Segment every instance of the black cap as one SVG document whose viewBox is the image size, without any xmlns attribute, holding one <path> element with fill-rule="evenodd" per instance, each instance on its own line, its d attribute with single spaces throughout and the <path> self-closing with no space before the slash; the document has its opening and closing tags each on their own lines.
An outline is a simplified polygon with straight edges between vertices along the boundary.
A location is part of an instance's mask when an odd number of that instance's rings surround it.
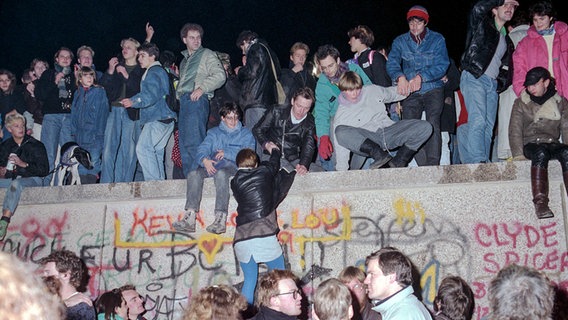
<svg viewBox="0 0 568 320">
<path fill-rule="evenodd" d="M 535 67 L 528 71 L 523 85 L 526 87 L 532 85 L 536 84 L 540 79 L 546 80 L 551 78 L 550 72 L 545 68 L 541 67 Z"/>
</svg>

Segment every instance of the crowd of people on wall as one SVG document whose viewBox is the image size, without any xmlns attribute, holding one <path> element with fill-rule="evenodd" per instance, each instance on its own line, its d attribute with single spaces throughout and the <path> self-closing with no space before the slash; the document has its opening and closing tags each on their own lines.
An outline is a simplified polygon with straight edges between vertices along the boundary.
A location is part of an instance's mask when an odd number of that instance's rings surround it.
<svg viewBox="0 0 568 320">
<path fill-rule="evenodd" d="M 242 65 L 232 68 L 230 55 L 201 46 L 205 31 L 198 23 L 186 23 L 179 32 L 185 48 L 180 57 L 153 44 L 154 27 L 147 23 L 144 42 L 129 37 L 120 41 L 121 55 L 109 58 L 107 69 L 97 70 L 93 64 L 94 50 L 86 44 L 75 50 L 63 47 L 55 52 L 53 61 L 34 59 L 18 81 L 14 72 L 0 67 L 0 187 L 6 188 L 0 227 L 0 241 L 4 238 L 24 187 L 67 184 L 69 176 L 54 174 L 69 164 L 64 161 L 71 145 L 87 153 L 87 164 L 79 165 L 77 178 L 82 184 L 187 179 L 186 214 L 172 225 L 177 233 L 195 233 L 204 179 L 212 176 L 216 190 L 214 221 L 206 230 L 219 235 L 226 231 L 230 188 L 239 208 L 233 245 L 245 279 L 242 296 L 225 286 L 206 287 L 193 297 L 185 319 L 238 319 L 240 312 L 256 304 L 258 312 L 254 319 L 294 319 L 301 314 L 302 291 L 297 287 L 297 278 L 284 268 L 284 259 L 277 238 L 276 208 L 286 196 L 296 176 L 319 171 L 341 171 L 513 160 L 531 160 L 531 184 L 536 217 L 543 220 L 554 216 L 548 205 L 548 162 L 553 158 L 561 162 L 564 182 L 568 185 L 568 146 L 561 141 L 568 133 L 568 25 L 556 19 L 556 12 L 548 1 L 536 1 L 527 8 L 520 8 L 517 0 L 478 0 L 470 11 L 464 51 L 458 63 L 449 58 L 444 35 L 429 28 L 430 15 L 426 7 L 414 5 L 406 13 L 407 29 L 388 46 L 374 49 L 374 32 L 366 25 L 357 26 L 347 32 L 347 39 L 354 56 L 343 60 L 334 44 L 320 45 L 309 60 L 310 46 L 298 41 L 291 46 L 287 68 L 283 67 L 269 44 L 254 31 L 243 30 L 234 44 L 242 50 Z M 432 313 L 413 295 L 411 265 L 407 257 L 395 248 L 384 248 L 367 257 L 366 275 L 358 268 L 345 269 L 338 278 L 322 282 L 313 298 L 313 319 L 430 319 Z M 66 307 L 67 319 L 139 319 L 144 311 L 140 297 L 131 285 L 106 292 L 94 302 L 78 291 L 81 260 L 63 250 L 43 259 L 45 282 Z M 510 315 L 522 310 L 536 319 L 548 319 L 549 280 L 534 270 L 511 266 L 500 271 L 489 292 L 494 314 L 509 313 L 493 319 L 519 319 Z M 468 284 L 456 276 L 443 280 L 434 307 L 437 319 L 468 319 L 473 300 Z M 543 294 L 536 303 L 507 297 L 527 288 L 515 287 L 518 277 L 532 277 Z M 265 263 L 270 271 L 259 278 L 258 263 Z M 502 312 L 504 300 L 515 305 Z"/>
</svg>

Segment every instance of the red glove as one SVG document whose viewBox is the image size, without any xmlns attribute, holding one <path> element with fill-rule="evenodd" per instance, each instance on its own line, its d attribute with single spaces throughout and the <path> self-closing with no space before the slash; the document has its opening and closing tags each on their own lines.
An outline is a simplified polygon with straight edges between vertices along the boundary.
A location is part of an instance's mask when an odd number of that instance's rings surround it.
<svg viewBox="0 0 568 320">
<path fill-rule="evenodd" d="M 330 158 L 332 154 L 333 150 L 333 148 L 332 144 L 328 135 L 325 135 L 320 137 L 318 152 L 321 158 L 326 160 Z"/>
</svg>

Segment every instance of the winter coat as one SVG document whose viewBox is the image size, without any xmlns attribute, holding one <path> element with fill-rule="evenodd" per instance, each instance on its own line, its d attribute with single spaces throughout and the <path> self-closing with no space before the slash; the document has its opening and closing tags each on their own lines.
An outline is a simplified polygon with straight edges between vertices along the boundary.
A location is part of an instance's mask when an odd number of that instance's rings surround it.
<svg viewBox="0 0 568 320">
<path fill-rule="evenodd" d="M 16 173 L 18 176 L 27 177 L 45 177 L 49 172 L 49 167 L 46 149 L 42 143 L 31 136 L 25 135 L 21 145 L 18 145 L 13 138 L 9 138 L 0 144 L 0 167 L 6 167 L 9 155 L 13 153 L 17 154 L 21 160 L 29 164 L 29 166 L 24 168 L 16 166 Z M 7 172 L 5 178 L 12 178 L 11 172 Z"/>
<path fill-rule="evenodd" d="M 267 112 L 256 125 L 253 130 L 254 135 L 258 142 L 261 146 L 270 141 L 275 143 L 284 154 L 284 158 L 290 162 L 299 159 L 299 164 L 305 166 L 308 170 L 316 151 L 315 134 L 315 124 L 313 116 L 309 113 L 301 123 L 293 124 L 291 120 L 291 106 L 275 106 Z"/>
<path fill-rule="evenodd" d="M 497 49 L 500 39 L 500 31 L 496 29 L 494 18 L 492 14 L 492 9 L 504 4 L 505 0 L 480 0 L 475 4 L 470 13 L 466 41 L 465 50 L 461 58 L 461 69 L 470 73 L 476 78 L 480 77 L 484 74 L 490 63 Z M 512 80 L 512 71 L 513 65 L 511 62 L 514 46 L 510 38 L 506 38 L 507 44 L 507 50 L 501 59 L 501 66 L 498 78 L 498 92 L 505 90 L 510 84 Z"/>
<path fill-rule="evenodd" d="M 35 88 L 35 95 L 42 103 L 42 111 L 44 115 L 49 114 L 53 114 L 70 113 L 70 110 L 73 99 L 73 94 L 77 88 L 74 72 L 70 72 L 68 75 L 64 76 L 66 95 L 65 97 L 60 97 L 60 90 L 55 82 L 55 79 L 58 71 L 52 69 L 48 69 L 41 75 L 40 79 L 37 80 Z"/>
<path fill-rule="evenodd" d="M 140 121 L 142 125 L 149 122 L 161 120 L 176 119 L 176 113 L 169 108 L 165 100 L 165 96 L 169 94 L 169 80 L 168 75 L 159 62 L 155 62 L 148 68 L 142 77 L 139 93 L 130 98 L 133 103 L 132 108 L 136 108 L 140 109 Z"/>
<path fill-rule="evenodd" d="M 543 37 L 538 34 L 533 24 L 528 30 L 527 36 L 520 41 L 513 55 L 514 68 L 513 81 L 513 88 L 518 97 L 524 89 L 524 83 L 527 72 L 531 69 L 538 66 L 549 69 L 549 54 L 547 44 Z M 555 33 L 553 38 L 552 53 L 553 64 L 552 64 L 554 77 L 556 80 L 556 87 L 560 96 L 568 97 L 568 24 L 557 20 L 554 24 Z"/>
<path fill-rule="evenodd" d="M 105 90 L 101 87 L 92 86 L 87 90 L 81 85 L 75 93 L 71 111 L 71 135 L 74 141 L 80 146 L 95 145 L 103 146 L 106 124 L 109 112 L 109 105 Z"/>
<path fill-rule="evenodd" d="M 392 81 L 388 74 L 386 70 L 386 66 L 387 60 L 380 52 L 368 49 L 360 53 L 356 58 L 357 63 L 359 67 L 360 66 L 372 82 L 373 84 L 385 87 L 388 87 L 392 85 Z M 372 60 L 370 57 L 372 52 Z"/>
<path fill-rule="evenodd" d="M 237 226 L 244 225 L 253 221 L 267 217 L 275 209 L 274 198 L 275 178 L 279 170 L 281 154 L 279 150 L 273 149 L 270 159 L 270 161 L 261 163 L 257 168 L 239 168 L 231 181 L 231 187 L 234 197 L 238 204 L 237 209 L 238 215 L 236 219 Z M 270 234 L 265 234 L 260 236 L 266 236 Z"/>
<path fill-rule="evenodd" d="M 255 141 L 250 129 L 243 127 L 240 121 L 239 121 L 234 129 L 229 129 L 224 122 L 220 122 L 219 126 L 209 130 L 203 142 L 198 146 L 197 150 L 196 159 L 198 164 L 203 167 L 203 161 L 205 158 L 213 160 L 213 155 L 215 155 L 219 149 L 224 151 L 224 159 L 236 162 L 236 157 L 239 151 L 246 148 L 254 149 L 255 145 Z"/>
<path fill-rule="evenodd" d="M 280 64 L 276 55 L 269 49 L 267 44 L 262 40 L 255 39 L 251 43 L 246 55 L 246 65 L 241 68 L 238 73 L 238 78 L 242 85 L 241 90 L 241 95 L 239 101 L 239 105 L 243 111 L 252 106 L 266 108 L 277 103 L 278 98 L 276 87 L 276 79 L 272 67 L 272 61 L 273 61 L 277 77 L 279 77 L 281 71 Z"/>
<path fill-rule="evenodd" d="M 419 93 L 422 94 L 434 89 L 443 87 L 444 84 L 441 79 L 446 73 L 449 66 L 449 59 L 444 37 L 441 34 L 426 28 L 426 33 L 424 39 L 419 44 L 413 40 L 410 31 L 395 38 L 386 65 L 386 70 L 393 81 L 396 82 L 400 76 L 405 76 L 408 81 L 412 79 L 418 74 L 422 79 L 422 84 Z"/>
<path fill-rule="evenodd" d="M 192 92 L 196 88 L 202 89 L 203 93 L 207 95 L 208 99 L 212 98 L 215 93 L 213 92 L 224 85 L 226 78 L 226 74 L 222 64 L 216 53 L 206 48 L 201 47 L 197 50 L 203 50 L 195 75 L 190 74 L 189 70 L 189 66 L 192 55 L 190 55 L 188 50 L 184 50 L 181 54 L 185 57 L 180 64 L 180 78 L 176 92 L 178 99 L 184 94 Z M 194 76 L 194 80 L 190 82 L 194 83 L 194 87 L 189 88 L 186 84 L 190 83 L 189 79 Z"/>
<path fill-rule="evenodd" d="M 523 155 L 523 146 L 529 143 L 559 143 L 559 139 L 561 134 L 565 143 L 568 136 L 568 100 L 556 94 L 546 101 L 543 105 L 539 105 L 532 101 L 528 93 L 523 91 L 520 98 L 516 100 L 513 106 L 509 127 L 509 139 L 512 156 L 514 157 Z"/>
<path fill-rule="evenodd" d="M 330 82 L 326 75 L 322 73 L 319 78 L 316 86 L 315 97 L 316 99 L 313 113 L 315 120 L 317 138 L 325 135 L 330 136 L 330 120 L 334 117 L 338 107 L 338 97 L 340 93 L 338 86 Z M 367 85 L 372 84 L 371 80 L 359 66 L 355 64 L 348 64 L 349 71 L 354 71 L 360 76 L 363 82 L 363 85 Z"/>
</svg>

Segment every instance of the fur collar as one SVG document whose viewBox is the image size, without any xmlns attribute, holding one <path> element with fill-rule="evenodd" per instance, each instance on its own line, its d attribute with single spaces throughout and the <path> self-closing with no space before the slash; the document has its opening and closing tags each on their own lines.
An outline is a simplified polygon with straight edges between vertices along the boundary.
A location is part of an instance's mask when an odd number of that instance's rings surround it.
<svg viewBox="0 0 568 320">
<path fill-rule="evenodd" d="M 542 119 L 555 120 L 561 120 L 561 115 L 557 105 L 561 102 L 561 97 L 556 93 L 549 99 L 543 104 L 539 106 L 534 102 L 535 107 L 539 107 L 535 114 L 533 119 L 535 123 Z M 521 99 L 523 103 L 528 105 L 531 102 L 530 95 L 524 90 L 521 95 L 520 99 Z"/>
</svg>

